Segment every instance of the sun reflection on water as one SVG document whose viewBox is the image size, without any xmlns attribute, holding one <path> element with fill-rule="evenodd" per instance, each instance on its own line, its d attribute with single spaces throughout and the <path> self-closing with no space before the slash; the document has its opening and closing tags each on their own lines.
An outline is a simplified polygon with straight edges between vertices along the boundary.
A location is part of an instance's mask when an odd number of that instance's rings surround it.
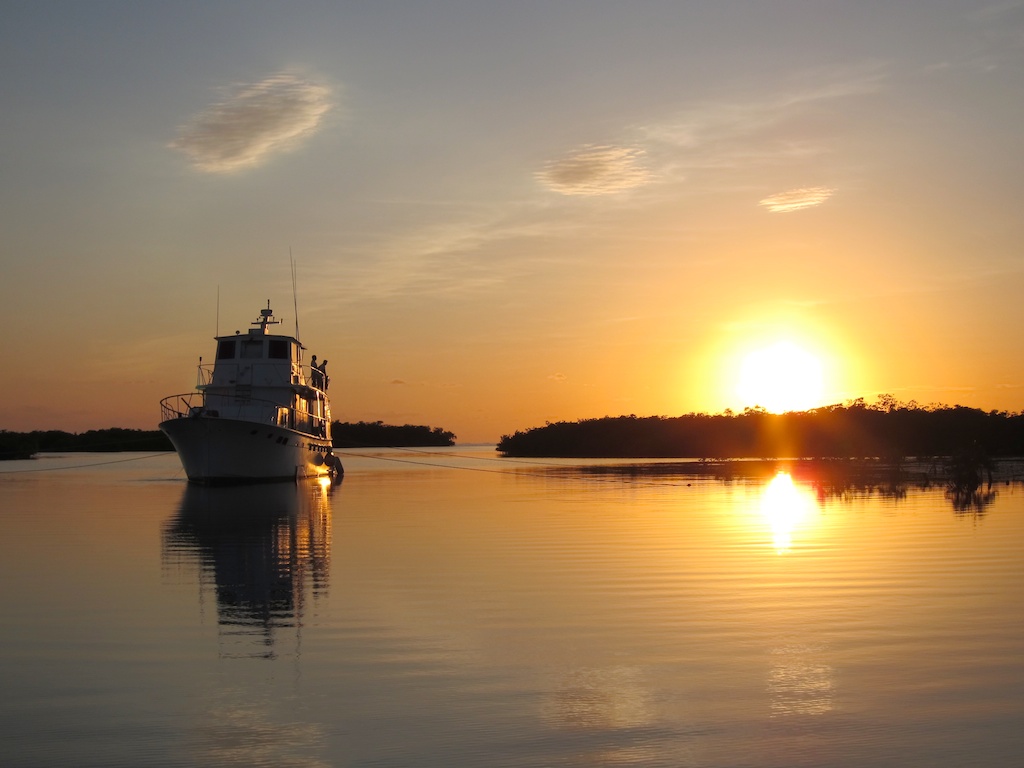
<svg viewBox="0 0 1024 768">
<path fill-rule="evenodd" d="M 798 487 L 793 481 L 789 473 L 780 470 L 763 490 L 760 501 L 760 511 L 771 527 L 774 546 L 778 553 L 787 552 L 792 547 L 792 534 L 817 511 L 817 504 L 813 494 L 809 491 Z"/>
<path fill-rule="evenodd" d="M 798 715 L 822 715 L 832 710 L 835 692 L 834 669 L 826 661 L 825 648 L 795 643 L 772 649 L 774 662 L 768 672 L 767 687 L 770 700 L 771 717 Z"/>
</svg>

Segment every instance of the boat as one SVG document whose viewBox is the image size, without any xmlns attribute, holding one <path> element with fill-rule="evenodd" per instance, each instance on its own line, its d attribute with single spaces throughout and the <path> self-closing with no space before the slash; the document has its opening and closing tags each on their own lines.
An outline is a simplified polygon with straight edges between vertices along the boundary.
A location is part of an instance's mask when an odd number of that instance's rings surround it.
<svg viewBox="0 0 1024 768">
<path fill-rule="evenodd" d="M 160 428 L 172 442 L 189 481 L 203 485 L 290 480 L 313 477 L 339 477 L 344 473 L 340 459 L 333 453 L 327 373 L 315 364 L 307 365 L 302 360 L 305 349 L 296 337 L 271 333 L 271 326 L 277 325 L 269 301 L 246 334 L 236 330 L 234 335 L 216 336 L 216 357 L 212 366 L 199 361 L 196 388 L 191 392 L 162 398 Z"/>
</svg>

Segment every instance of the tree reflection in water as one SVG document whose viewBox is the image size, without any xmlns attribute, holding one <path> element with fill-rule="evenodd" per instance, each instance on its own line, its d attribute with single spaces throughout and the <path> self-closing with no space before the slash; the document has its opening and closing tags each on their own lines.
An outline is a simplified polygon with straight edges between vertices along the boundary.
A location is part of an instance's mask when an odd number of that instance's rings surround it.
<svg viewBox="0 0 1024 768">
<path fill-rule="evenodd" d="M 728 483 L 751 481 L 769 483 L 782 471 L 796 483 L 810 486 L 819 501 L 875 496 L 900 501 L 905 499 L 909 490 L 946 489 L 946 495 L 954 511 L 983 514 L 998 496 L 997 486 L 1024 482 L 1024 461 L 1017 459 L 996 459 L 980 458 L 974 463 L 969 457 L 905 459 L 763 459 L 712 461 L 671 461 L 604 464 L 556 467 L 548 470 L 549 474 L 582 475 L 587 477 L 645 479 L 659 483 L 712 479 Z"/>
</svg>

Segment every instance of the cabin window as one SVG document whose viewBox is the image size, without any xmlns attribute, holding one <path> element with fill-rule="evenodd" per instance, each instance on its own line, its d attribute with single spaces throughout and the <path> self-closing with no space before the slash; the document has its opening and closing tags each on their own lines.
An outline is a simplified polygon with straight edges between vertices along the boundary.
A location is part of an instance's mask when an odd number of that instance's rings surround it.
<svg viewBox="0 0 1024 768">
<path fill-rule="evenodd" d="M 288 359 L 289 357 L 288 342 L 284 340 L 270 340 L 268 344 L 269 346 L 269 358 L 274 359 Z"/>
<path fill-rule="evenodd" d="M 263 340 L 244 340 L 242 343 L 242 352 L 241 357 L 248 359 L 259 359 L 263 357 Z"/>
<path fill-rule="evenodd" d="M 217 352 L 217 360 L 228 359 L 232 359 L 235 357 L 236 347 L 234 338 L 229 340 L 223 340 L 218 343 Z"/>
</svg>

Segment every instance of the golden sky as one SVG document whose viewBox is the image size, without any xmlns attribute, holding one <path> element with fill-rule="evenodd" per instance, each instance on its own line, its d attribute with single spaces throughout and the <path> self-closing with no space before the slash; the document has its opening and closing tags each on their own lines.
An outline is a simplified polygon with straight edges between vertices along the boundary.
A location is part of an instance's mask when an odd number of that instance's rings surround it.
<svg viewBox="0 0 1024 768">
<path fill-rule="evenodd" d="M 0 383 L 0 429 L 156 428 L 161 397 L 191 389 L 199 356 L 212 359 L 214 333 L 246 329 L 269 299 L 290 332 L 295 323 L 289 254 L 297 261 L 300 336 L 310 353 L 330 360 L 335 418 L 444 426 L 465 442 L 485 442 L 544 422 L 624 414 L 667 415 L 760 405 L 784 391 L 779 408 L 819 405 L 890 393 L 900 400 L 1024 410 L 1022 195 L 1024 155 L 1024 8 L 1021 3 L 593 2 L 486 4 L 459 2 L 341 4 L 223 2 L 166 4 L 49 2 L 9 3 L 0 31 L 2 302 L 8 321 Z"/>
</svg>

